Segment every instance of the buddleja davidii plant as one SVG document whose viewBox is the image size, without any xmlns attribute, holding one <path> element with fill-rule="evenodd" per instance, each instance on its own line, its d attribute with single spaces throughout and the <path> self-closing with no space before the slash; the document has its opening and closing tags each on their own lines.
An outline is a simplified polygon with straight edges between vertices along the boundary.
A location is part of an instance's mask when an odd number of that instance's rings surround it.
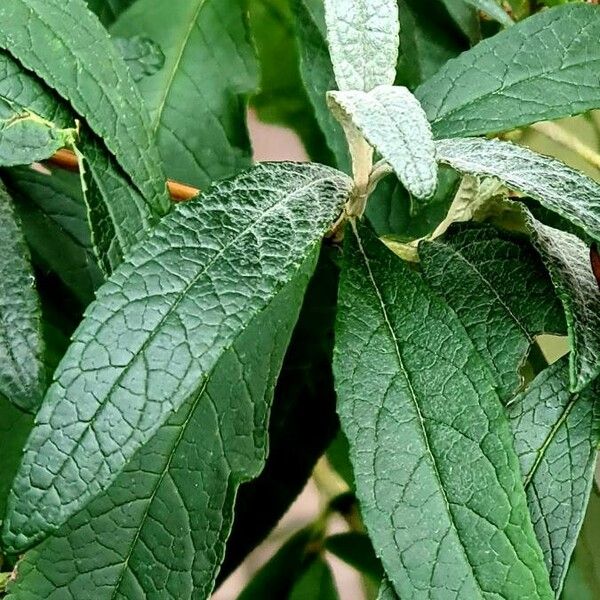
<svg viewBox="0 0 600 600">
<path fill-rule="evenodd" d="M 598 443 L 598 418 L 594 402 L 597 392 L 600 299 L 587 245 L 573 234 L 555 230 L 537 221 L 524 207 L 502 202 L 511 188 L 570 221 L 588 242 L 599 240 L 600 185 L 560 163 L 505 142 L 475 138 L 433 141 L 430 125 L 417 99 L 406 88 L 394 87 L 398 28 L 396 2 L 325 1 L 331 59 L 339 89 L 328 93 L 328 105 L 345 130 L 352 158 L 355 187 L 344 216 L 353 226 L 346 240 L 339 299 L 334 366 L 340 418 L 348 440 L 364 522 L 390 581 L 383 584 L 380 597 L 413 597 L 418 593 L 477 598 L 489 592 L 510 598 L 559 596 L 589 495 Z M 438 161 L 466 175 L 448 216 L 427 241 L 411 246 L 424 259 L 423 278 L 387 251 L 368 229 L 358 223 L 378 179 L 393 171 L 411 194 L 425 200 L 435 192 Z M 541 256 L 563 305 L 572 346 L 570 358 L 542 372 L 521 396 L 514 398 L 522 383 L 518 375 L 536 333 L 565 333 L 564 317 L 540 261 Z M 520 241 L 493 229 L 454 230 L 445 242 L 435 240 L 454 220 L 470 220 L 478 213 L 484 215 L 494 212 L 517 213 L 520 228 L 531 237 L 539 257 Z M 498 270 L 507 269 L 513 278 L 520 271 L 537 285 L 537 291 L 499 277 Z M 564 446 L 561 435 L 582 438 L 581 452 Z M 556 500 L 568 507 L 560 517 L 553 512 Z M 558 471 L 567 472 L 568 484 L 559 483 Z M 373 169 L 373 148 L 383 157 Z M 544 413 L 541 421 L 532 416 L 537 411 Z"/>
</svg>

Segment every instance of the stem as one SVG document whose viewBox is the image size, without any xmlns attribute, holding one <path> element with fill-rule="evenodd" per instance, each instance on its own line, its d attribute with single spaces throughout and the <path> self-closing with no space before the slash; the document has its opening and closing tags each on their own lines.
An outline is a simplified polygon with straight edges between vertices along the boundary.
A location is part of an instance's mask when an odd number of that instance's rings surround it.
<svg viewBox="0 0 600 600">
<path fill-rule="evenodd" d="M 587 145 L 577 139 L 558 124 L 550 122 L 533 124 L 531 127 L 546 137 L 558 143 L 575 152 L 590 164 L 600 170 L 600 154 Z"/>
</svg>

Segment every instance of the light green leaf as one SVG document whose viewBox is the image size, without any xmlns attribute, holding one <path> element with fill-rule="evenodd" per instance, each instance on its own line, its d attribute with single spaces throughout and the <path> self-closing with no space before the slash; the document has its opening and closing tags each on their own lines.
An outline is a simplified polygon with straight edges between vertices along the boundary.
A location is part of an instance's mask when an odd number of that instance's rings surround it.
<svg viewBox="0 0 600 600">
<path fill-rule="evenodd" d="M 84 307 L 94 299 L 94 292 L 104 281 L 96 261 L 88 227 L 86 210 L 77 174 L 54 168 L 49 175 L 38 172 L 28 168 L 17 168 L 4 171 L 1 176 L 11 194 L 16 200 L 15 207 L 21 219 L 23 231 L 28 244 L 36 258 L 44 267 L 56 273 L 69 290 L 73 292 Z"/>
<path fill-rule="evenodd" d="M 330 567 L 322 557 L 317 556 L 312 562 L 294 585 L 289 596 L 289 600 L 337 600 L 339 597 Z"/>
<path fill-rule="evenodd" d="M 600 62 L 600 47 L 596 42 L 600 35 L 600 7 L 582 4 L 571 4 L 537 13 L 505 31 L 483 41 L 455 60 L 449 61 L 442 69 L 415 92 L 430 120 L 436 137 L 467 136 L 509 130 L 543 120 L 550 120 L 580 113 L 600 107 L 600 87 L 598 83 L 598 66 Z"/>
<path fill-rule="evenodd" d="M 59 128 L 55 124 L 28 110 L 16 105 L 8 98 L 0 95 L 0 166 L 5 167 L 29 164 L 33 162 L 45 160 L 50 157 L 61 148 L 72 145 L 76 136 L 75 128 L 65 129 Z"/>
<path fill-rule="evenodd" d="M 70 103 L 75 111 L 84 118 L 92 130 L 101 137 L 108 148 L 142 193 L 152 210 L 159 215 L 165 214 L 170 208 L 165 186 L 165 178 L 160 165 L 160 159 L 153 142 L 144 105 L 126 66 L 107 33 L 96 18 L 87 8 L 84 0 L 69 0 L 67 9 L 63 0 L 4 0 L 0 5 L 0 47 L 10 54 L 26 69 L 32 71 Z"/>
<path fill-rule="evenodd" d="M 82 174 L 82 184 L 86 189 L 84 197 L 88 210 L 88 218 L 96 255 L 105 272 L 110 273 L 135 244 L 139 242 L 158 221 L 158 215 L 144 199 L 100 141 L 92 135 L 86 127 L 82 126 L 78 146 L 83 165 Z M 60 128 L 69 127 L 74 121 L 74 117 L 62 101 L 33 75 L 26 72 L 9 56 L 0 52 L 0 95 L 11 100 L 16 106 L 31 107 L 45 119 L 54 123 Z"/>
<path fill-rule="evenodd" d="M 435 155 L 436 151 L 430 126 L 420 104 L 406 87 L 378 86 L 369 92 L 351 91 L 329 92 L 328 101 L 334 114 L 339 116 L 340 121 L 349 120 L 358 128 L 367 140 L 391 166 L 407 190 L 419 198 L 430 198 L 435 193 L 437 184 L 437 165 Z"/>
<path fill-rule="evenodd" d="M 418 249 L 425 277 L 433 289 L 440 294 L 457 313 L 473 343 L 488 366 L 495 380 L 498 393 L 503 402 L 512 399 L 524 383 L 521 371 L 536 335 L 546 333 L 559 335 L 566 333 L 564 312 L 541 260 L 526 241 L 498 231 L 490 226 L 461 225 L 453 227 L 443 239 L 421 243 Z"/>
<path fill-rule="evenodd" d="M 302 309 L 286 354 L 276 386 L 269 426 L 269 456 L 265 467 L 258 478 L 240 487 L 236 501 L 233 529 L 228 540 L 226 556 L 219 574 L 217 585 L 239 566 L 250 552 L 268 535 L 306 485 L 316 464 L 339 429 L 331 365 L 339 270 L 334 261 L 339 250 L 333 247 L 323 247 L 315 273 L 306 292 Z"/>
<path fill-rule="evenodd" d="M 246 27 L 244 0 L 193 0 L 172 3 L 153 0 L 138 0 L 111 28 L 111 34 L 121 37 L 143 35 L 158 44 L 166 59 L 162 69 L 137 83 L 150 115 L 150 134 L 158 147 L 165 171 L 170 178 L 204 188 L 214 180 L 233 175 L 251 165 L 252 151 L 246 127 L 246 96 L 258 87 L 257 65 Z"/>
<path fill-rule="evenodd" d="M 398 9 L 396 0 L 324 0 L 327 35 L 335 77 L 340 90 L 354 90 L 367 92 L 380 85 L 392 85 L 395 81 L 399 42 L 399 30 Z"/>
<path fill-rule="evenodd" d="M 509 426 L 487 370 L 455 313 L 424 285 L 421 278 L 364 228 L 358 237 L 348 234 L 341 282 L 334 363 L 340 420 L 350 444 L 362 514 L 375 550 L 400 597 L 411 597 L 417 590 L 442 597 L 476 598 L 491 594 L 508 599 L 553 598 L 541 551 L 534 535 Z"/>
<path fill-rule="evenodd" d="M 584 516 L 594 476 L 597 448 L 600 438 L 599 424 L 600 408 L 598 402 L 600 386 L 593 386 L 578 394 L 569 392 L 569 372 L 568 359 L 562 359 L 541 373 L 523 394 L 517 397 L 508 409 L 528 499 L 529 508 L 538 540 L 543 551 L 554 591 L 559 596 L 570 560 Z"/>
<path fill-rule="evenodd" d="M 33 416 L 17 408 L 0 395 L 0 445 L 2 449 L 2 459 L 0 463 L 0 520 L 6 508 L 6 501 L 14 475 L 17 471 L 21 458 L 24 445 L 33 425 Z"/>
<path fill-rule="evenodd" d="M 534 199 L 547 209 L 567 219 L 591 237 L 600 240 L 600 185 L 585 175 L 552 158 L 546 157 L 514 144 L 497 140 L 488 140 L 476 138 L 440 140 L 436 143 L 438 160 L 461 172 L 475 175 L 497 177 L 509 187 Z"/>
<path fill-rule="evenodd" d="M 527 221 L 534 243 L 546 265 L 565 309 L 572 349 L 571 355 L 570 372 L 571 390 L 579 393 L 600 374 L 600 290 L 590 264 L 588 247 L 575 235 L 549 227 L 528 216 Z"/>
<path fill-rule="evenodd" d="M 41 402 L 46 386 L 43 358 L 44 349 L 41 330 L 40 307 L 28 250 L 11 199 L 3 186 L 0 185 L 0 274 L 0 394 L 24 410 L 33 411 Z"/>
<path fill-rule="evenodd" d="M 470 5 L 478 10 L 483 12 L 506 27 L 510 27 L 514 23 L 510 16 L 502 9 L 496 0 L 463 0 L 463 2 Z"/>
<path fill-rule="evenodd" d="M 202 199 L 179 207 L 172 216 L 162 220 L 152 236 L 145 241 L 98 292 L 55 375 L 55 381 L 46 396 L 13 489 L 4 535 L 7 546 L 18 551 L 55 529 L 113 482 L 137 450 L 149 442 L 160 426 L 190 398 L 210 384 L 212 373 L 223 353 L 239 337 L 256 314 L 266 309 L 279 291 L 317 249 L 320 239 L 335 220 L 348 196 L 351 183 L 347 177 L 327 167 L 289 163 L 267 163 L 212 188 Z M 85 415 L 78 414 L 84 405 Z"/>
<path fill-rule="evenodd" d="M 111 486 L 49 538 L 26 555 L 26 560 L 19 565 L 18 576 L 9 599 L 36 598 L 47 600 L 81 600 L 81 590 L 92 592 L 95 600 L 111 600 L 115 598 L 170 598 L 178 600 L 210 597 L 233 519 L 233 508 L 238 485 L 257 476 L 264 464 L 267 450 L 267 421 L 275 383 L 316 257 L 313 251 L 269 305 L 254 317 L 231 346 L 220 355 L 209 379 L 155 435 L 149 443 L 140 449 Z"/>
</svg>

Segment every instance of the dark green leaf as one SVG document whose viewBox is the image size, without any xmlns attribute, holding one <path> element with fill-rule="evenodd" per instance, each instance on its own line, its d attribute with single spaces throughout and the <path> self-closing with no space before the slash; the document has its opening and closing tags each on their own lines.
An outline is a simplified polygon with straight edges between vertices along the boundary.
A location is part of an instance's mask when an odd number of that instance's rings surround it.
<svg viewBox="0 0 600 600">
<path fill-rule="evenodd" d="M 358 237 L 348 234 L 341 281 L 334 364 L 340 421 L 349 441 L 363 517 L 376 551 L 400 596 L 409 597 L 417 590 L 449 597 L 478 597 L 491 593 L 506 598 L 553 598 L 541 551 L 534 535 L 506 417 L 487 370 L 455 313 L 425 286 L 420 277 L 381 244 L 373 235 L 363 228 Z"/>
<path fill-rule="evenodd" d="M 588 388 L 580 394 L 572 394 L 569 390 L 569 372 L 568 359 L 562 359 L 538 375 L 526 391 L 515 399 L 508 409 L 515 440 L 515 448 L 520 460 L 531 515 L 538 540 L 543 551 L 555 594 L 559 596 L 585 512 L 593 480 L 597 449 L 600 438 L 599 422 L 600 412 L 600 386 Z"/>
<path fill-rule="evenodd" d="M 382 581 L 377 598 L 377 600 L 398 600 L 398 597 L 394 590 L 392 585 L 386 577 Z"/>
<path fill-rule="evenodd" d="M 27 168 L 9 169 L 1 174 L 12 196 L 16 199 L 16 209 L 21 218 L 24 233 L 28 244 L 34 254 L 34 258 L 46 268 L 54 271 L 85 307 L 94 299 L 94 292 L 103 282 L 102 274 L 97 264 L 89 232 L 86 210 L 81 191 L 79 177 L 75 174 L 57 169 L 52 169 L 50 176 Z"/>
<path fill-rule="evenodd" d="M 495 177 L 504 182 L 507 186 L 532 198 L 548 209 L 567 219 L 587 233 L 592 238 L 600 240 L 600 185 L 582 173 L 573 169 L 554 159 L 540 155 L 526 148 L 508 142 L 475 138 L 441 140 L 437 142 L 438 160 L 461 172 L 475 175 Z"/>
<path fill-rule="evenodd" d="M 103 24 L 107 27 L 116 20 L 117 17 L 132 4 L 137 0 L 87 0 L 88 7 L 94 12 L 95 12 Z"/>
<path fill-rule="evenodd" d="M 295 584 L 289 596 L 289 600 L 337 600 L 339 597 L 330 567 L 322 557 L 317 556 L 308 567 Z"/>
<path fill-rule="evenodd" d="M 165 61 L 165 56 L 159 45 L 149 38 L 135 35 L 127 38 L 113 38 L 114 43 L 120 51 L 122 56 L 128 67 L 134 80 L 138 82 L 147 77 L 155 74 L 163 68 Z"/>
<path fill-rule="evenodd" d="M 509 130 L 543 120 L 549 120 L 576 114 L 600 107 L 600 87 L 598 83 L 598 65 L 600 61 L 600 47 L 596 42 L 600 35 L 600 6 L 571 4 L 539 13 L 506 30 L 478 44 L 455 60 L 449 61 L 439 72 L 416 91 L 430 119 L 435 134 L 439 137 L 467 136 Z"/>
<path fill-rule="evenodd" d="M 252 151 L 245 123 L 246 107 L 245 96 L 258 86 L 257 68 L 253 49 L 248 40 L 242 0 L 192 0 L 172 3 L 153 0 L 139 0 L 111 27 L 111 34 L 122 37 L 143 35 L 159 45 L 166 58 L 163 68 L 154 74 L 139 81 L 138 86 L 150 113 L 150 134 L 157 144 L 166 173 L 171 178 L 204 188 L 214 180 L 233 175 L 251 164 Z"/>
<path fill-rule="evenodd" d="M 6 507 L 6 499 L 14 476 L 18 468 L 24 445 L 33 425 L 33 416 L 20 410 L 0 396 L 0 445 L 2 452 L 0 464 L 0 515 L 3 515 Z"/>
<path fill-rule="evenodd" d="M 600 290 L 590 264 L 588 247 L 575 235 L 552 228 L 541 223 L 532 217 L 528 217 L 527 221 L 534 238 L 534 243 L 546 265 L 565 309 L 572 349 L 570 373 L 571 389 L 576 392 L 581 391 L 600 374 Z"/>
<path fill-rule="evenodd" d="M 47 394 L 15 485 L 5 528 L 5 542 L 15 550 L 28 546 L 62 524 L 115 479 L 135 452 L 151 439 L 163 422 L 211 380 L 211 373 L 225 350 L 239 337 L 254 316 L 267 308 L 274 296 L 317 251 L 320 239 L 334 221 L 349 193 L 350 180 L 327 166 L 267 162 L 230 181 L 215 186 L 200 200 L 178 207 L 100 289 L 55 376 L 55 381 Z"/>
<path fill-rule="evenodd" d="M 371 578 L 374 582 L 378 582 L 382 579 L 383 573 L 383 569 L 380 562 L 375 554 L 370 540 L 366 534 L 350 532 L 349 533 L 339 534 L 328 537 L 325 541 L 325 548 L 332 553 L 365 575 Z"/>
<path fill-rule="evenodd" d="M 4 187 L 0 185 L 0 380 L 0 394 L 19 407 L 26 410 L 34 410 L 41 402 L 46 386 L 43 358 L 44 351 L 41 327 L 39 299 L 36 290 L 29 254 L 12 201 Z"/>
<path fill-rule="evenodd" d="M 340 430 L 327 450 L 327 459 L 333 469 L 343 480 L 347 485 L 350 490 L 354 490 L 355 486 L 353 469 L 349 456 L 349 446 L 348 441 L 344 433 Z"/>
<path fill-rule="evenodd" d="M 305 486 L 317 461 L 324 452 L 339 427 L 335 406 L 335 396 L 331 367 L 338 275 L 338 269 L 332 258 L 333 248 L 323 248 L 315 274 L 307 290 L 302 310 L 283 364 L 276 388 L 269 428 L 269 456 L 263 472 L 257 479 L 240 487 L 236 503 L 234 526 L 228 542 L 226 556 L 219 575 L 219 580 L 224 580 L 269 533 Z"/>
<path fill-rule="evenodd" d="M 158 153 L 153 144 L 146 111 L 127 68 L 107 33 L 87 8 L 83 0 L 69 0 L 68 6 L 61 0 L 4 0 L 0 5 L 0 46 L 9 53 L 25 68 L 34 72 L 49 86 L 70 102 L 76 112 L 84 118 L 92 130 L 103 139 L 106 145 L 143 194 L 152 210 L 160 216 L 170 209 Z"/>
<path fill-rule="evenodd" d="M 110 487 L 48 539 L 29 553 L 19 567 L 17 580 L 10 597 L 80 600 L 81 590 L 93 591 L 94 600 L 111 600 L 115 598 L 170 598 L 178 600 L 209 597 L 225 551 L 225 543 L 231 528 L 234 501 L 239 484 L 257 476 L 264 464 L 267 450 L 267 421 L 274 386 L 314 263 L 314 257 L 309 257 L 271 303 L 255 316 L 233 343 L 218 359 L 207 382 L 161 427 L 148 444 L 140 449 Z"/>
<path fill-rule="evenodd" d="M 543 333 L 566 334 L 564 313 L 542 262 L 526 241 L 500 232 L 489 226 L 457 225 L 442 239 L 420 244 L 419 253 L 425 276 L 432 288 L 440 294 L 457 313 L 472 341 L 493 374 L 501 401 L 508 401 L 518 392 L 523 382 L 521 370 L 536 336 Z"/>
</svg>

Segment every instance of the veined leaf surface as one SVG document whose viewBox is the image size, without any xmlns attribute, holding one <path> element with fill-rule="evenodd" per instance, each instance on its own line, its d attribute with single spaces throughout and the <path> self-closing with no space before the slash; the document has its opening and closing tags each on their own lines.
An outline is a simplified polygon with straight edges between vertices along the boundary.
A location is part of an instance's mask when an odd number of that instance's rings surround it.
<svg viewBox="0 0 600 600">
<path fill-rule="evenodd" d="M 296 274 L 340 212 L 352 184 L 345 175 L 324 166 L 287 163 L 265 163 L 231 180 L 215 185 L 202 199 L 178 207 L 99 290 L 56 373 L 55 380 L 45 398 L 12 491 L 4 533 L 5 544 L 17 551 L 30 545 L 58 527 L 112 483 L 133 456 L 184 403 L 210 383 L 212 371 L 226 349 L 234 343 L 256 314 L 266 309 L 279 290 Z"/>
</svg>

